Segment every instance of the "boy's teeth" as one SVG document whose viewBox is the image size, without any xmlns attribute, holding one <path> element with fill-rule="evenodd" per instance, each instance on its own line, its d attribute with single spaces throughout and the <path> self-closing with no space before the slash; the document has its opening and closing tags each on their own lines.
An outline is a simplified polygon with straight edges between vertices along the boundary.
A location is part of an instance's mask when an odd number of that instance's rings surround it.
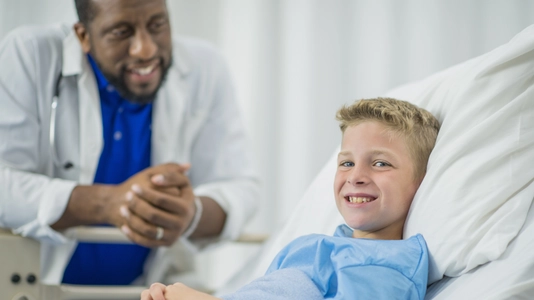
<svg viewBox="0 0 534 300">
<path fill-rule="evenodd" d="M 362 203 L 369 202 L 373 200 L 372 198 L 362 197 L 355 197 L 349 196 L 348 198 L 350 203 Z"/>
</svg>

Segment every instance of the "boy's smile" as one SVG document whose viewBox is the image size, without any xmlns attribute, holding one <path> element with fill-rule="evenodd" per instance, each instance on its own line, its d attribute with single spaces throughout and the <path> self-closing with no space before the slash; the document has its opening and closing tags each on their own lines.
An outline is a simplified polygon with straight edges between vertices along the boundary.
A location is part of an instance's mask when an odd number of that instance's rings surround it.
<svg viewBox="0 0 534 300">
<path fill-rule="evenodd" d="M 401 239 L 404 222 L 414 195 L 422 180 L 413 178 L 415 165 L 403 136 L 394 133 L 380 122 L 376 121 L 365 121 L 356 125 L 348 126 L 343 135 L 341 150 L 338 156 L 338 164 L 334 186 L 337 206 L 345 221 L 354 231 L 353 236 L 363 238 L 392 239 Z"/>
</svg>

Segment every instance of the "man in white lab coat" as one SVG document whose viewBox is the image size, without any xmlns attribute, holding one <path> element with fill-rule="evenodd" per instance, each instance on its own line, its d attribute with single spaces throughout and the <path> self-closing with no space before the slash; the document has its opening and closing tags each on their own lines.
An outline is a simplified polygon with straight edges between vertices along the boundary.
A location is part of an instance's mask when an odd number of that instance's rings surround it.
<svg viewBox="0 0 534 300">
<path fill-rule="evenodd" d="M 215 50 L 205 42 L 192 39 L 171 38 L 169 18 L 165 0 L 75 0 L 80 21 L 71 28 L 64 25 L 19 28 L 8 35 L 0 45 L 0 200 L 0 227 L 11 228 L 16 233 L 42 241 L 42 280 L 46 283 L 97 284 L 128 284 L 159 280 L 171 269 L 179 269 L 180 261 L 168 257 L 174 245 L 208 239 L 213 241 L 236 238 L 256 208 L 259 195 L 259 184 L 247 150 L 245 133 L 226 66 Z M 64 237 L 64 230 L 75 226 L 100 224 L 118 227 L 132 241 L 132 245 L 79 244 Z"/>
</svg>

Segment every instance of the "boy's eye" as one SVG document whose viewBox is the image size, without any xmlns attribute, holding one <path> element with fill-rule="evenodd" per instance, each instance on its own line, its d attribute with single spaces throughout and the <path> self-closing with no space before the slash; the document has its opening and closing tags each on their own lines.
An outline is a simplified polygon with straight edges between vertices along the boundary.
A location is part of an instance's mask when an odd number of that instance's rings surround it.
<svg viewBox="0 0 534 300">
<path fill-rule="evenodd" d="M 354 165 L 354 163 L 349 161 L 343 161 L 345 162 L 341 162 L 340 165 L 340 166 L 347 167 L 353 167 Z"/>
<path fill-rule="evenodd" d="M 374 166 L 381 167 L 392 166 L 389 163 L 382 161 L 377 161 L 372 165 Z"/>
</svg>

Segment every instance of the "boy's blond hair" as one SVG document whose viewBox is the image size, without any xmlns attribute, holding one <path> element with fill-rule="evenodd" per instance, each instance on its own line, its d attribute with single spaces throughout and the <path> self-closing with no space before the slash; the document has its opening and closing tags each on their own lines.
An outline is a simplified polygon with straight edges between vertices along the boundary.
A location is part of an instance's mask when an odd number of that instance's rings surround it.
<svg viewBox="0 0 534 300">
<path fill-rule="evenodd" d="M 360 124 L 365 121 L 377 121 L 386 126 L 393 134 L 397 134 L 404 137 L 413 160 L 415 164 L 414 174 L 416 179 L 421 179 L 426 172 L 426 168 L 429 156 L 435 144 L 440 125 L 436 118 L 428 111 L 408 102 L 391 98 L 376 98 L 372 99 L 362 99 L 349 106 L 344 106 L 336 113 L 336 118 L 340 123 L 340 127 L 343 134 L 347 127 Z"/>
</svg>

